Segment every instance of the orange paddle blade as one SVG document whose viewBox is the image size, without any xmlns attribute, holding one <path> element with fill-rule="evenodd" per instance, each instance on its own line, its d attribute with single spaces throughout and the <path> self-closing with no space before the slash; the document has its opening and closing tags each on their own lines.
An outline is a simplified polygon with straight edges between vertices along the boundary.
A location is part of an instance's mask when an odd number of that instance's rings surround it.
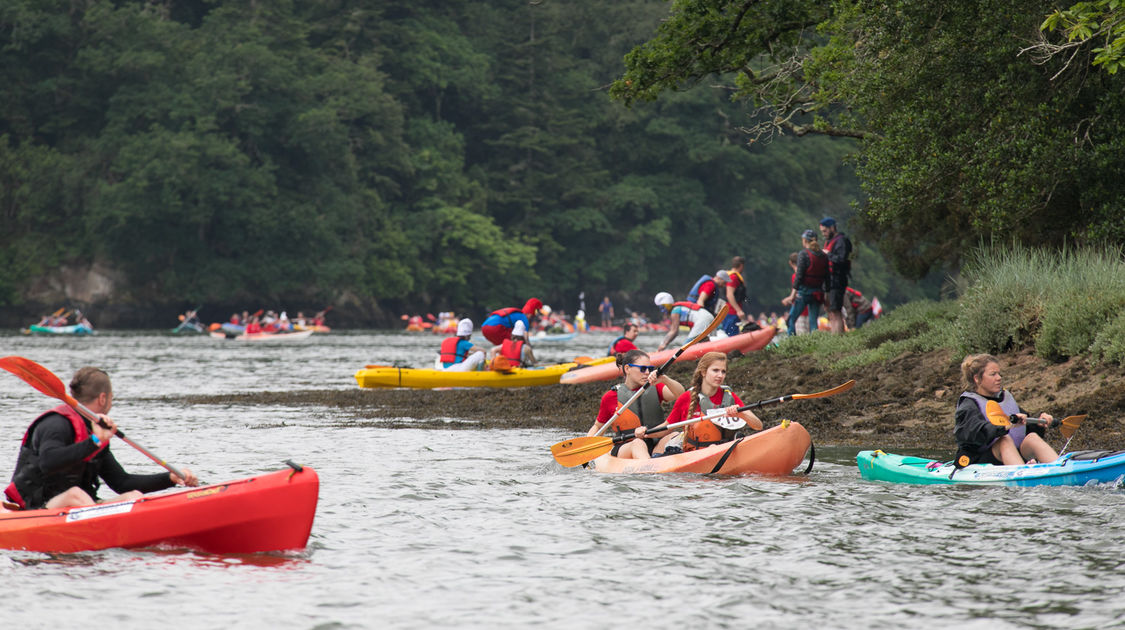
<svg viewBox="0 0 1125 630">
<path fill-rule="evenodd" d="M 490 369 L 494 371 L 507 372 L 513 369 L 510 360 L 502 355 L 497 355 L 492 360 L 490 364 Z"/>
<path fill-rule="evenodd" d="M 16 375 L 42 393 L 75 406 L 77 402 L 66 393 L 65 387 L 61 380 L 53 373 L 43 366 L 29 359 L 17 356 L 0 357 L 0 367 Z"/>
<path fill-rule="evenodd" d="M 1061 421 L 1060 432 L 1064 438 L 1070 439 L 1074 434 L 1078 428 L 1086 418 L 1088 414 L 1080 414 L 1082 415 L 1068 416 Z"/>
<path fill-rule="evenodd" d="M 850 380 L 842 384 L 831 389 L 816 393 L 810 394 L 795 394 L 791 397 L 795 400 L 802 399 L 817 398 L 831 396 L 848 391 L 855 385 L 856 381 L 854 380 Z"/>
<path fill-rule="evenodd" d="M 989 421 L 996 426 L 1007 427 L 1011 427 L 1011 422 L 1009 416 L 1003 410 L 1001 406 L 998 402 L 990 400 L 986 403 L 985 414 Z"/>
<path fill-rule="evenodd" d="M 551 452 L 558 463 L 566 467 L 573 467 L 587 463 L 611 451 L 614 444 L 613 438 L 597 436 L 584 436 L 559 442 L 551 447 Z"/>
</svg>

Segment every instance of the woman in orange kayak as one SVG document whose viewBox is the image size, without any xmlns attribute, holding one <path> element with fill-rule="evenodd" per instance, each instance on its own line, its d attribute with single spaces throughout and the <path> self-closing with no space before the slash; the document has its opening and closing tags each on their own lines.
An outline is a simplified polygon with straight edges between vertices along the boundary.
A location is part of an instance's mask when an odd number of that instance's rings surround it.
<svg viewBox="0 0 1125 630">
<path fill-rule="evenodd" d="M 651 384 L 640 398 L 618 416 L 611 428 L 618 432 L 634 431 L 640 437 L 644 437 L 646 427 L 653 427 L 662 423 L 664 415 L 661 403 L 677 399 L 685 391 L 681 384 L 667 376 L 657 376 L 657 368 L 653 365 L 647 353 L 638 349 L 616 355 L 616 362 L 624 377 L 623 382 L 606 392 L 602 397 L 597 418 L 588 432 L 591 436 L 597 434 L 611 417 L 647 383 Z M 662 453 L 668 437 L 656 434 L 643 439 L 637 439 L 615 446 L 611 454 L 620 458 L 649 459 L 653 452 Z"/>
<path fill-rule="evenodd" d="M 748 426 L 755 430 L 762 430 L 762 421 L 750 411 L 738 411 L 743 401 L 724 383 L 727 370 L 727 359 L 725 354 L 720 352 L 708 352 L 701 357 L 694 372 L 690 387 L 676 399 L 672 410 L 665 423 L 649 429 L 648 433 L 658 433 L 666 430 L 667 425 L 703 415 L 715 409 L 724 409 L 726 413 L 715 421 L 705 420 L 686 426 L 683 435 L 683 451 L 689 451 L 732 440 L 740 429 Z"/>
</svg>

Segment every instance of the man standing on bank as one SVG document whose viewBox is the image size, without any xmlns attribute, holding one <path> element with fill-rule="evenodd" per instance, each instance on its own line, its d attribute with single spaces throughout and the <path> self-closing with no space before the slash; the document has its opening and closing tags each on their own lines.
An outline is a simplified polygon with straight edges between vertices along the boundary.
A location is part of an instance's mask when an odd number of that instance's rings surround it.
<svg viewBox="0 0 1125 630">
<path fill-rule="evenodd" d="M 838 230 L 836 220 L 830 216 L 820 220 L 819 229 L 826 242 L 823 252 L 827 255 L 829 264 L 826 299 L 826 307 L 830 331 L 835 334 L 842 334 L 844 330 L 844 320 L 843 309 L 846 289 L 848 285 L 852 251 L 852 244 L 846 235 Z"/>
</svg>

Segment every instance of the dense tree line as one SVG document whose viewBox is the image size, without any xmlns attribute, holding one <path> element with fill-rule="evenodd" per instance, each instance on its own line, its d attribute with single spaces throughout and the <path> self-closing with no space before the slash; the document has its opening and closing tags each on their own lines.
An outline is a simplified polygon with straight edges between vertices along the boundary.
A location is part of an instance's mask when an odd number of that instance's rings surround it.
<svg viewBox="0 0 1125 630">
<path fill-rule="evenodd" d="M 658 1 L 499 0 L 450 3 L 430 0 L 198 0 L 130 1 L 8 0 L 0 8 L 0 219 L 0 304 L 19 304 L 31 282 L 67 265 L 103 264 L 124 274 L 123 301 L 171 303 L 354 298 L 384 307 L 473 310 L 514 304 L 532 293 L 559 300 L 571 311 L 581 290 L 592 298 L 614 290 L 644 296 L 666 289 L 682 295 L 696 277 L 745 254 L 752 291 L 766 304 L 785 294 L 787 253 L 799 247 L 798 234 L 826 212 L 845 218 L 861 190 L 845 158 L 857 141 L 824 137 L 748 145 L 744 129 L 751 111 L 724 85 L 701 85 L 643 107 L 625 108 L 607 98 L 607 88 L 623 72 L 623 56 L 652 35 L 670 8 Z M 856 277 L 862 289 L 903 299 L 921 290 L 891 273 L 879 255 L 861 245 Z"/>
<path fill-rule="evenodd" d="M 941 3 L 845 1 L 675 0 L 670 17 L 647 42 L 628 54 L 626 74 L 613 85 L 613 95 L 627 103 L 643 102 L 711 77 L 725 77 L 736 97 L 756 110 L 757 122 L 748 126 L 754 138 L 768 138 L 780 133 L 853 137 L 860 143 L 855 162 L 867 196 L 860 216 L 868 234 L 903 273 L 919 276 L 936 268 L 956 268 L 966 252 L 989 240 L 1053 248 L 1076 244 L 1125 243 L 1120 211 L 1125 182 L 1117 173 L 1125 155 L 1123 78 L 1116 75 L 1125 41 L 1116 1 L 1102 0 L 1052 12 L 1052 6 L 1026 0 L 954 1 Z"/>
</svg>

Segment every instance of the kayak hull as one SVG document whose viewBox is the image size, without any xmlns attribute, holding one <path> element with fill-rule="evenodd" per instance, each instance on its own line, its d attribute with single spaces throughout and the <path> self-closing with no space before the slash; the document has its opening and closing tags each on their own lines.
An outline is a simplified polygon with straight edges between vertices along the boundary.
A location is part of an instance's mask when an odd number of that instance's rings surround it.
<svg viewBox="0 0 1125 630">
<path fill-rule="evenodd" d="M 64 335 L 90 335 L 94 334 L 93 329 L 87 326 L 76 324 L 65 326 L 45 326 L 33 325 L 29 326 L 29 331 L 36 333 Z"/>
<path fill-rule="evenodd" d="M 973 464 L 955 472 L 953 463 L 875 451 L 861 451 L 857 456 L 857 464 L 862 478 L 867 480 L 918 484 L 965 484 L 1019 486 L 1079 486 L 1094 483 L 1106 483 L 1121 484 L 1125 474 L 1125 451 L 1078 451 L 1066 454 L 1053 463 L 1008 466 L 984 464 Z"/>
<path fill-rule="evenodd" d="M 18 511 L 0 514 L 0 548 L 53 553 L 66 553 L 113 548 L 132 548 L 162 546 L 194 549 L 211 553 L 247 553 L 301 549 L 306 546 L 316 509 L 319 485 L 318 474 L 311 468 L 305 466 L 301 472 L 289 469 L 215 485 L 147 495 L 135 501 L 104 502 L 91 507 Z"/>
<path fill-rule="evenodd" d="M 737 350 L 745 353 L 758 350 L 769 344 L 776 332 L 772 327 L 715 340 L 692 345 L 678 358 L 677 362 L 697 359 L 707 352 L 715 351 L 727 353 Z M 574 384 L 610 380 L 621 376 L 616 364 L 611 363 L 595 366 L 587 366 L 565 374 L 559 381 L 564 384 Z M 675 355 L 676 349 L 671 349 L 649 354 L 652 363 L 659 366 Z"/>
<path fill-rule="evenodd" d="M 644 460 L 618 458 L 608 454 L 596 459 L 591 465 L 596 472 L 627 474 L 668 473 L 690 473 L 731 475 L 746 474 L 787 475 L 800 465 L 812 442 L 807 431 L 800 423 L 787 422 L 751 435 L 737 443 L 724 443 L 688 452 Z"/>
<path fill-rule="evenodd" d="M 210 334 L 213 338 L 247 342 L 263 342 L 286 341 L 294 341 L 306 339 L 315 332 L 312 330 L 299 331 L 282 333 L 257 333 L 248 335 L 244 333 L 232 335 L 219 331 L 211 331 Z"/>
<path fill-rule="evenodd" d="M 360 388 L 410 388 L 427 389 L 447 387 L 490 387 L 494 388 L 540 386 L 557 384 L 564 373 L 578 365 L 577 363 L 567 363 L 537 368 L 515 369 L 505 372 L 488 370 L 460 372 L 420 368 L 401 368 L 386 366 L 369 366 L 356 372 L 355 377 Z"/>
</svg>

